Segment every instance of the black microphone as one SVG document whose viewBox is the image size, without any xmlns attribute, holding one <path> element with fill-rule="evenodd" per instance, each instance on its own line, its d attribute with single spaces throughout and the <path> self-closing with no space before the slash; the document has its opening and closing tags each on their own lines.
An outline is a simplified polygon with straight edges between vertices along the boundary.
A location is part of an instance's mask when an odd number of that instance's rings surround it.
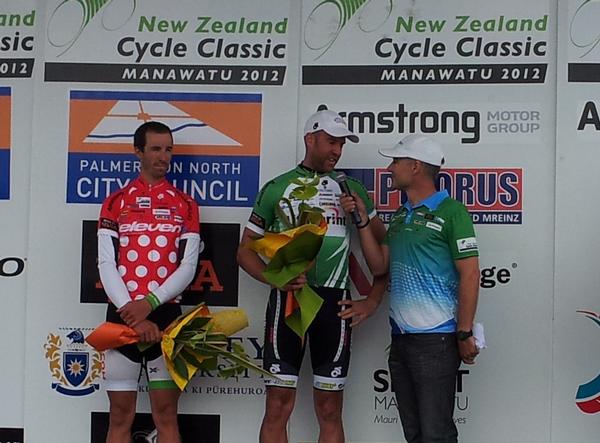
<svg viewBox="0 0 600 443">
<path fill-rule="evenodd" d="M 335 176 L 333 177 L 340 187 L 341 191 L 349 196 L 353 197 L 352 196 L 349 186 L 346 180 L 346 175 L 342 172 L 337 172 Z M 357 210 L 353 210 L 350 214 L 352 221 L 355 225 L 360 225 L 362 221 L 361 217 Z"/>
</svg>

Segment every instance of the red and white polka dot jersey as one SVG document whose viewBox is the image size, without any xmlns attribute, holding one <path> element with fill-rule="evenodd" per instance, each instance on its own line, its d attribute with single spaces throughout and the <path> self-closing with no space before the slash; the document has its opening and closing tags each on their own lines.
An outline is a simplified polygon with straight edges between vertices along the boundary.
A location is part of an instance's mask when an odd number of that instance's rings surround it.
<svg viewBox="0 0 600 443">
<path fill-rule="evenodd" d="M 122 288 L 123 282 L 131 300 L 141 299 L 151 292 L 155 293 L 160 299 L 169 298 L 174 294 L 161 294 L 161 285 L 177 270 L 184 255 L 183 250 L 189 240 L 195 240 L 197 255 L 199 239 L 199 207 L 193 199 L 173 186 L 165 179 L 153 185 L 148 184 L 138 178 L 122 189 L 111 194 L 104 202 L 101 210 L 98 228 L 99 240 L 108 234 L 112 240 L 118 274 L 122 282 L 106 282 L 107 276 L 101 274 L 102 280 L 110 299 L 117 305 L 124 305 L 123 294 L 116 294 L 116 298 L 122 297 L 120 302 L 116 302 L 110 291 L 111 287 Z M 99 242 L 99 264 L 108 249 Z M 114 273 L 107 278 L 117 278 Z M 177 301 L 179 297 L 174 297 L 172 301 Z"/>
</svg>

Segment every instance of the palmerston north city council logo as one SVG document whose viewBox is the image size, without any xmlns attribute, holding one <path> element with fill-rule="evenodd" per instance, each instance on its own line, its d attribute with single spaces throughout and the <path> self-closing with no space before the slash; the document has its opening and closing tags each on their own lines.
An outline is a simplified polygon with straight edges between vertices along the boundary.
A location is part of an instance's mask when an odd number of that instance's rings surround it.
<svg viewBox="0 0 600 443">
<path fill-rule="evenodd" d="M 98 381 L 102 375 L 103 369 L 103 355 L 89 347 L 85 342 L 83 328 L 60 328 L 58 333 L 49 333 L 44 347 L 45 355 L 53 381 L 51 385 L 52 389 L 64 395 L 73 396 L 84 396 L 92 393 L 99 389 Z"/>
<path fill-rule="evenodd" d="M 161 121 L 171 128 L 174 141 L 174 153 L 167 177 L 172 184 L 195 199 L 202 206 L 226 206 L 251 207 L 258 191 L 262 98 L 261 94 L 245 93 L 187 93 L 112 91 L 83 91 L 71 90 L 70 97 L 67 197 L 67 203 L 101 203 L 111 193 L 125 186 L 139 174 L 139 162 L 133 151 L 133 135 L 137 127 L 150 120 Z"/>
<path fill-rule="evenodd" d="M 583 412 L 589 414 L 594 414 L 600 412 L 600 373 L 593 380 L 579 385 L 576 395 L 576 406 Z M 595 323 L 600 327 L 600 314 L 591 311 L 579 310 L 577 312 L 584 315 Z"/>
</svg>

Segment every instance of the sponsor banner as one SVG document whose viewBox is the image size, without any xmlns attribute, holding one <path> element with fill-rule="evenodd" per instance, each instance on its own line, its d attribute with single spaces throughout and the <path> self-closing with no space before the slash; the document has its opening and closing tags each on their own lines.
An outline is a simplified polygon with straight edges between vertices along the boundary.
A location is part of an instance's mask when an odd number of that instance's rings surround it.
<svg viewBox="0 0 600 443">
<path fill-rule="evenodd" d="M 600 83 L 600 48 L 598 44 L 600 40 L 597 23 L 600 16 L 600 7 L 597 1 L 587 0 L 567 1 L 568 7 L 567 16 L 568 23 L 563 30 L 563 38 L 568 39 L 567 52 L 568 66 L 567 82 L 575 83 Z"/>
<path fill-rule="evenodd" d="M 523 170 L 519 168 L 449 168 L 441 170 L 438 179 L 437 187 L 448 191 L 449 195 L 464 204 L 471 215 L 475 224 L 522 224 L 523 200 Z M 355 178 L 362 182 L 374 203 L 380 217 L 387 224 L 395 212 L 406 200 L 406 194 L 392 187 L 391 173 L 386 168 L 373 168 L 371 169 L 343 169 L 346 174 Z"/>
<path fill-rule="evenodd" d="M 179 413 L 177 417 L 180 435 L 182 443 L 194 443 L 201 441 L 204 443 L 218 443 L 222 440 L 220 438 L 221 416 L 214 414 L 189 414 Z M 131 443 L 150 443 L 157 442 L 157 431 L 152 419 L 152 415 L 148 413 L 136 413 L 131 432 Z M 91 427 L 90 443 L 104 443 L 106 440 L 109 422 L 109 414 L 106 412 L 90 412 Z"/>
<path fill-rule="evenodd" d="M 12 116 L 11 103 L 11 87 L 0 87 L 0 200 L 5 200 L 10 198 L 10 158 L 11 136 L 11 120 Z"/>
<path fill-rule="evenodd" d="M 507 287 L 513 279 L 519 265 L 514 261 L 509 263 L 500 265 L 495 265 L 483 267 L 480 268 L 480 293 L 483 295 L 487 295 L 491 293 L 490 290 L 496 289 L 503 289 Z"/>
<path fill-rule="evenodd" d="M 502 84 L 541 84 L 546 82 L 549 46 L 552 41 L 548 32 L 554 24 L 549 13 L 549 5 L 540 2 L 512 9 L 504 5 L 486 5 L 485 10 L 475 8 L 468 2 L 416 7 L 409 1 L 367 1 L 349 2 L 342 0 L 321 1 L 314 0 L 303 2 L 302 82 L 306 85 L 325 84 L 471 84 L 475 83 Z"/>
<path fill-rule="evenodd" d="M 591 90 L 584 99 L 583 97 L 573 104 L 577 110 L 577 120 L 573 122 L 576 127 L 577 138 L 582 141 L 593 144 L 597 143 L 600 132 L 600 96 L 596 95 L 596 90 L 592 95 Z"/>
<path fill-rule="evenodd" d="M 597 24 L 600 17 L 600 2 L 593 0 L 570 0 L 558 3 L 559 14 L 556 159 L 556 217 L 554 293 L 552 389 L 552 440 L 565 442 L 575 434 L 578 441 L 596 441 L 598 432 L 597 419 L 600 409 L 600 360 L 596 351 L 600 322 L 598 303 L 598 280 L 595 265 L 600 257 L 600 250 L 594 240 L 597 233 L 597 220 L 600 214 L 596 205 L 582 205 L 578 196 L 592 196 L 600 184 L 597 168 L 600 161 L 599 141 L 600 127 L 600 95 L 597 90 L 600 79 L 600 35 Z"/>
<path fill-rule="evenodd" d="M 133 132 L 143 121 L 154 120 L 162 121 L 173 130 L 174 154 L 167 178 L 177 187 L 192 197 L 202 206 L 252 206 L 258 189 L 262 100 L 261 94 L 229 93 L 164 93 L 113 91 L 70 91 L 67 203 L 101 203 L 109 194 L 126 185 L 139 174 L 139 163 L 133 152 Z"/>
<path fill-rule="evenodd" d="M 280 86 L 284 84 L 288 60 L 289 44 L 288 30 L 290 9 L 289 2 L 270 0 L 261 4 L 261 9 L 252 3 L 233 0 L 203 4 L 182 0 L 171 2 L 167 9 L 164 2 L 156 1 L 137 2 L 133 0 L 93 3 L 55 0 L 48 5 L 47 48 L 48 59 L 45 66 L 45 80 L 51 82 L 85 82 L 241 85 Z"/>
<path fill-rule="evenodd" d="M 24 430 L 21 428 L 0 428 L 0 443 L 24 443 Z"/>
<path fill-rule="evenodd" d="M 0 259 L 0 277 L 16 277 L 20 275 L 24 272 L 26 264 L 26 259 L 18 257 L 4 257 Z"/>
<path fill-rule="evenodd" d="M 29 9 L 22 2 L 12 1 L 7 5 L 5 1 L 0 8 L 0 78 L 30 78 L 32 75 L 34 63 L 33 55 L 35 50 L 35 37 L 37 21 L 36 16 L 38 12 L 34 9 Z"/>
<path fill-rule="evenodd" d="M 239 275 L 236 256 L 240 235 L 240 224 L 230 224 L 201 223 L 201 236 L 204 243 L 204 249 L 200 252 L 196 277 L 188 289 L 184 291 L 181 303 L 185 305 L 196 305 L 202 301 L 212 306 L 238 306 L 238 293 Z M 97 266 L 97 221 L 85 220 L 82 224 L 81 276 L 80 299 L 81 303 L 107 303 L 107 298 L 101 283 Z"/>
<path fill-rule="evenodd" d="M 366 135 L 370 144 L 389 144 L 389 136 L 402 137 L 408 133 L 419 133 L 438 137 L 443 141 L 446 137 L 450 143 L 459 143 L 464 145 L 493 144 L 505 144 L 508 136 L 515 143 L 533 143 L 541 141 L 542 122 L 545 117 L 541 105 L 509 103 L 495 104 L 481 103 L 469 105 L 464 103 L 425 105 L 420 101 L 413 103 L 408 103 L 404 102 L 385 104 L 380 102 L 369 105 L 364 103 L 357 109 L 342 107 L 336 110 L 346 119 L 349 129 L 359 135 Z"/>
<path fill-rule="evenodd" d="M 52 380 L 50 385 L 51 389 L 62 395 L 79 397 L 89 395 L 100 389 L 100 382 L 102 378 L 103 366 L 103 354 L 90 347 L 85 341 L 85 336 L 94 328 L 66 327 L 59 327 L 57 331 L 48 332 L 43 348 L 43 354 L 46 359 Z"/>
<path fill-rule="evenodd" d="M 388 369 L 379 368 L 372 372 L 372 385 L 373 387 L 371 405 L 372 403 L 370 422 L 375 425 L 374 429 L 381 428 L 392 431 L 401 426 L 397 409 L 397 400 L 391 389 L 391 377 Z M 461 425 L 466 425 L 469 421 L 469 408 L 474 406 L 470 400 L 468 389 L 468 379 L 472 369 L 462 368 L 458 370 L 456 381 L 456 391 L 454 413 L 454 421 L 461 433 Z"/>
</svg>

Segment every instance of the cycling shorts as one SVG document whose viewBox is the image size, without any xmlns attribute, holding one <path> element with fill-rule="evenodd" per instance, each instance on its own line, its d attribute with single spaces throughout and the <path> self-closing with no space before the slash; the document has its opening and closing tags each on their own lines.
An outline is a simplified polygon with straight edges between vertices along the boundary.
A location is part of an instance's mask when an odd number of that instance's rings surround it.
<svg viewBox="0 0 600 443">
<path fill-rule="evenodd" d="M 343 289 L 319 287 L 311 287 L 325 300 L 315 319 L 308 329 L 305 340 L 300 339 L 285 323 L 284 319 L 287 292 L 272 289 L 266 311 L 265 332 L 265 342 L 263 366 L 266 370 L 278 376 L 279 379 L 265 377 L 265 383 L 269 386 L 296 388 L 300 369 L 307 341 L 308 342 L 314 378 L 313 383 L 314 388 L 327 391 L 340 391 L 344 389 L 348 371 L 350 358 L 351 335 L 350 320 L 342 320 L 337 314 L 346 307 L 338 305 L 338 301 L 348 299 L 350 293 Z"/>
<path fill-rule="evenodd" d="M 176 389 L 177 387 L 167 370 L 159 342 L 141 353 L 136 344 L 127 345 L 104 352 L 104 385 L 107 391 L 136 391 L 141 377 L 145 372 L 149 389 Z M 160 306 L 149 315 L 147 319 L 156 323 L 162 332 L 171 322 L 181 314 L 181 309 L 179 305 L 174 303 L 168 303 Z M 107 311 L 106 320 L 115 323 L 125 324 L 116 311 L 115 306 L 109 303 Z"/>
</svg>

